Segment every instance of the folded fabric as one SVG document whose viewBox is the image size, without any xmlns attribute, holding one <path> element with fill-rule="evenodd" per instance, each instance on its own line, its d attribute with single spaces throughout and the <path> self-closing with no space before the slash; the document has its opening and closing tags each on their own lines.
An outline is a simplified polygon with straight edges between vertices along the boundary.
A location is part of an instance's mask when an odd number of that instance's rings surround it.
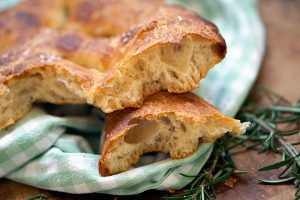
<svg viewBox="0 0 300 200">
<path fill-rule="evenodd" d="M 39 108 L 35 108 L 25 117 L 12 127 L 0 132 L 0 178 L 12 172 L 22 166 L 29 161 L 49 149 L 62 135 L 65 131 L 67 127 L 87 132 L 91 132 L 98 133 L 102 126 L 100 121 L 95 118 L 89 117 L 69 117 L 63 118 L 52 116 L 47 114 Z M 86 149 L 88 145 L 86 142 L 81 142 L 80 145 L 85 145 Z M 63 146 L 73 145 L 69 142 L 66 142 Z M 60 141 L 58 145 L 62 146 Z"/>
<path fill-rule="evenodd" d="M 100 120 L 89 117 L 57 117 L 47 114 L 38 108 L 34 108 L 28 115 L 11 128 L 2 132 L 0 139 L 0 167 L 1 177 L 5 177 L 12 180 L 41 188 L 72 193 L 79 193 L 102 192 L 112 194 L 126 195 L 141 192 L 151 188 L 161 189 L 161 190 L 170 188 L 177 189 L 190 182 L 190 178 L 181 175 L 181 174 L 194 175 L 198 172 L 205 163 L 209 156 L 212 149 L 212 144 L 203 144 L 194 155 L 185 159 L 172 160 L 170 159 L 159 160 L 166 157 L 156 156 L 151 156 L 143 159 L 139 164 L 143 166 L 128 171 L 115 176 L 105 177 L 101 177 L 98 172 L 98 166 L 99 154 L 93 154 L 91 148 L 83 137 L 78 135 L 64 134 L 66 128 L 71 128 L 77 131 L 83 131 L 87 134 L 93 134 L 99 137 L 102 125 Z M 153 164 L 145 165 L 149 163 Z"/>
<path fill-rule="evenodd" d="M 207 160 L 212 150 L 212 144 L 205 144 L 199 147 L 196 153 L 187 158 L 178 160 L 162 159 L 161 154 L 145 157 L 139 165 L 135 168 L 117 175 L 102 178 L 98 173 L 98 162 L 100 155 L 96 152 L 92 153 L 91 148 L 83 137 L 90 136 L 98 141 L 103 123 L 99 120 L 85 117 L 70 118 L 66 117 L 55 117 L 48 114 L 38 108 L 34 108 L 27 116 L 8 129 L 0 132 L 0 177 L 5 177 L 26 184 L 46 189 L 71 193 L 84 193 L 97 192 L 124 195 L 136 194 L 149 189 L 179 189 L 188 184 L 192 179 L 182 175 L 196 175 L 201 169 Z M 264 50 L 264 30 L 257 11 L 255 0 L 246 0 L 242 1 L 228 0 L 170 0 L 168 2 L 182 4 L 200 13 L 217 24 L 227 43 L 228 51 L 225 60 L 211 71 L 206 79 L 201 82 L 201 87 L 195 91 L 227 115 L 234 116 L 244 101 L 257 75 Z M 18 0 L 8 0 L 3 4 L 0 0 L 0 9 L 4 8 L 6 3 L 8 7 Z"/>
</svg>

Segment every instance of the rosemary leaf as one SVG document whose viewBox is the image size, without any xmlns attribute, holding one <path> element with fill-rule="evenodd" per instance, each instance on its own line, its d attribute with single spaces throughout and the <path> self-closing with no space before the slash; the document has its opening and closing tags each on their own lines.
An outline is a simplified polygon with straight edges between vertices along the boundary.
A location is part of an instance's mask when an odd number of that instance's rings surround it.
<svg viewBox="0 0 300 200">
<path fill-rule="evenodd" d="M 291 143 L 291 145 L 296 146 L 296 145 L 300 145 L 300 142 L 295 142 L 297 143 Z"/>
<path fill-rule="evenodd" d="M 216 198 L 215 186 L 225 181 L 234 174 L 242 174 L 252 172 L 245 170 L 238 170 L 232 158 L 229 150 L 239 147 L 239 150 L 251 149 L 256 150 L 260 153 L 265 153 L 272 152 L 282 154 L 282 160 L 272 164 L 260 167 L 258 171 L 265 171 L 283 168 L 278 174 L 278 179 L 259 179 L 259 182 L 265 184 L 279 184 L 293 181 L 296 188 L 295 199 L 300 199 L 300 166 L 299 151 L 293 146 L 300 145 L 300 142 L 289 143 L 287 138 L 296 134 L 300 135 L 300 99 L 293 105 L 283 97 L 262 87 L 259 87 L 259 92 L 269 99 L 269 104 L 260 105 L 256 102 L 250 101 L 246 102 L 237 118 L 243 121 L 249 121 L 251 124 L 246 133 L 240 137 L 231 135 L 227 135 L 219 139 L 215 142 L 214 149 L 211 156 L 198 175 L 190 176 L 182 174 L 182 176 L 194 178 L 192 182 L 183 193 L 170 195 L 162 198 L 165 199 L 196 199 L 203 200 Z M 297 127 L 293 130 L 281 130 L 283 124 L 292 127 Z"/>
<path fill-rule="evenodd" d="M 295 178 L 300 180 L 300 174 L 298 173 L 293 173 L 293 175 Z"/>
<path fill-rule="evenodd" d="M 280 179 L 282 178 L 286 178 L 291 174 L 287 173 L 287 175 L 286 172 L 288 172 L 289 169 L 293 166 L 294 162 L 290 162 L 292 163 L 287 164 L 286 168 L 278 175 L 278 179 L 279 177 Z"/>
<path fill-rule="evenodd" d="M 35 195 L 27 198 L 27 200 L 44 200 L 48 198 L 46 195 L 42 194 L 37 194 L 39 195 Z"/>
<path fill-rule="evenodd" d="M 250 173 L 253 171 L 247 170 L 234 170 L 234 174 L 243 174 Z"/>
<path fill-rule="evenodd" d="M 300 131 L 298 128 L 297 130 L 293 130 L 284 132 L 283 131 L 279 133 L 278 134 L 278 135 L 283 136 L 290 136 L 296 134 L 298 134 Z"/>
<path fill-rule="evenodd" d="M 227 173 L 223 175 L 218 178 L 217 177 L 214 181 L 214 183 L 218 183 L 226 181 L 234 172 L 236 170 L 232 169 L 231 170 L 227 172 Z"/>
<path fill-rule="evenodd" d="M 274 164 L 264 166 L 259 168 L 258 171 L 266 171 L 276 169 L 291 163 L 295 160 L 293 159 L 295 158 L 291 157 L 287 159 L 276 163 Z"/>
<path fill-rule="evenodd" d="M 270 109 L 275 111 L 284 112 L 289 112 L 296 113 L 300 114 L 300 108 L 295 107 L 291 107 L 275 106 L 270 106 Z"/>
<path fill-rule="evenodd" d="M 259 179 L 260 183 L 271 184 L 279 184 L 288 182 L 295 179 L 295 177 L 287 177 L 289 178 L 281 179 L 272 179 L 274 180 L 268 179 Z"/>
</svg>

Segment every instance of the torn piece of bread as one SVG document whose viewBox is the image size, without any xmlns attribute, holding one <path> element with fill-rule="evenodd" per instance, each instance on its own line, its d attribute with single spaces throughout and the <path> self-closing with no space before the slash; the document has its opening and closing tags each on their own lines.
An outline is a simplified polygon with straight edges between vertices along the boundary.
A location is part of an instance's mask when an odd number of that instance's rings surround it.
<svg viewBox="0 0 300 200">
<path fill-rule="evenodd" d="M 166 90 L 172 93 L 179 93 L 191 91 L 199 86 L 199 81 L 205 77 L 209 69 L 222 60 L 226 52 L 225 42 L 215 26 L 211 23 L 203 19 L 195 13 L 178 6 L 159 4 L 159 7 L 136 21 L 130 20 L 126 33 L 124 27 L 118 31 L 106 28 L 98 33 L 90 33 L 81 22 L 76 25 L 76 17 L 64 20 L 70 21 L 70 26 L 63 27 L 57 31 L 51 30 L 45 31 L 23 44 L 17 45 L 6 51 L 0 57 L 0 129 L 12 124 L 27 113 L 34 102 L 47 102 L 57 104 L 82 104 L 87 103 L 95 106 L 106 112 L 110 112 L 128 107 L 139 107 L 147 96 L 162 90 Z M 136 1 L 135 9 L 141 9 L 131 13 L 127 1 L 122 0 L 115 8 L 132 20 L 145 9 L 145 2 L 151 3 L 153 1 Z M 87 24 L 95 24 L 94 17 L 106 13 L 106 17 L 110 16 L 108 0 L 99 10 L 92 9 L 90 17 L 84 18 Z M 110 21 L 100 23 L 94 28 L 100 31 L 100 26 L 111 27 L 105 23 L 114 23 Z M 76 16 L 81 16 L 80 11 L 69 11 Z M 120 23 L 128 18 L 117 18 L 113 16 Z M 9 23 L 9 17 L 5 23 Z M 22 12 L 18 9 L 16 13 Z M 27 12 L 31 12 L 30 8 Z"/>
<path fill-rule="evenodd" d="M 104 132 L 104 143 L 102 156 L 99 162 L 99 171 L 102 176 L 112 175 L 129 169 L 132 165 L 136 163 L 142 154 L 150 152 L 162 152 L 169 153 L 171 158 L 177 159 L 186 157 L 195 152 L 199 144 L 206 142 L 212 142 L 223 135 L 228 132 L 238 135 L 244 133 L 249 123 L 242 123 L 238 120 L 225 116 L 208 103 L 201 98 L 191 93 L 175 94 L 171 94 L 167 92 L 159 92 L 147 98 L 141 108 L 137 109 L 133 108 L 128 108 L 108 114 L 106 125 Z"/>
</svg>

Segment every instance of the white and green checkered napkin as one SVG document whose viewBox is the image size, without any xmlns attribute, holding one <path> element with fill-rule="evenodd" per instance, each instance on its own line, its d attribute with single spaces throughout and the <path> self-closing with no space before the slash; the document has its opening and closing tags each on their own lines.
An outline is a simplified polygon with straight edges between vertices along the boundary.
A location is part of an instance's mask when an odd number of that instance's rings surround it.
<svg viewBox="0 0 300 200">
<path fill-rule="evenodd" d="M 26 184 L 46 189 L 71 193 L 84 193 L 97 192 L 124 195 L 135 194 L 150 189 L 175 189 L 182 188 L 193 179 L 180 174 L 193 175 L 198 173 L 208 158 L 212 150 L 212 144 L 204 144 L 200 146 L 196 153 L 187 158 L 179 160 L 162 159 L 162 155 L 144 157 L 138 167 L 116 175 L 102 178 L 98 173 L 98 161 L 100 156 L 92 152 L 91 148 L 85 138 L 93 138 L 99 142 L 99 134 L 102 127 L 102 122 L 94 118 L 84 117 L 55 117 L 47 114 L 39 108 L 34 108 L 26 117 L 7 130 L 0 132 L 0 176 Z M 228 45 L 228 52 L 224 61 L 209 72 L 208 76 L 201 84 L 201 88 L 195 91 L 216 106 L 224 113 L 231 116 L 235 115 L 248 93 L 257 75 L 264 50 L 264 30 L 257 12 L 255 0 L 172 0 L 171 3 L 179 3 L 200 13 L 217 24 Z M 18 0 L 0 0 L 0 10 L 10 5 Z M 73 134 L 66 134 L 72 131 Z"/>
</svg>

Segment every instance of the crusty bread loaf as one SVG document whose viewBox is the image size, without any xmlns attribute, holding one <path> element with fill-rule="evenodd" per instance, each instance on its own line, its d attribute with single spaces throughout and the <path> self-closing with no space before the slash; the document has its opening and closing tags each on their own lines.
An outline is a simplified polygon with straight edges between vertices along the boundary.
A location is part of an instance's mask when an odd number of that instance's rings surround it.
<svg viewBox="0 0 300 200">
<path fill-rule="evenodd" d="M 11 46 L 11 50 L 5 50 L 0 57 L 0 128 L 8 126 L 27 113 L 34 102 L 48 102 L 58 104 L 72 103 L 77 104 L 89 103 L 100 108 L 105 112 L 110 112 L 128 107 L 139 107 L 146 97 L 161 90 L 166 90 L 173 93 L 180 93 L 190 91 L 198 86 L 201 79 L 205 77 L 209 69 L 225 57 L 226 49 L 225 42 L 214 25 L 203 19 L 193 12 L 177 6 L 164 5 L 158 1 L 135 0 L 129 4 L 135 5 L 130 7 L 127 0 L 120 0 L 117 4 L 110 0 L 78 0 L 76 1 L 66 1 L 62 9 L 68 9 L 69 17 L 65 13 L 64 24 L 59 26 L 61 30 L 46 30 L 34 37 L 27 36 L 31 39 L 21 44 L 6 44 L 2 46 Z M 0 45 L 4 44 L 3 40 L 11 34 L 20 35 L 24 38 L 27 33 L 26 29 L 40 30 L 49 25 L 42 23 L 34 28 L 25 23 L 23 26 L 24 32 L 19 29 L 12 29 L 8 35 L 0 39 Z M 10 10 L 10 16 L 15 16 L 20 12 L 33 13 L 35 8 L 23 6 Z M 6 25 L 15 20 L 11 17 L 2 22 Z M 46 16 L 53 9 L 45 7 L 43 12 Z M 123 23 L 127 26 L 115 27 Z M 0 35 L 3 35 L 3 29 L 0 29 Z M 119 12 L 122 17 L 114 15 Z M 31 19 L 36 19 L 34 14 Z M 11 39 L 11 43 L 17 42 Z M 147 3 L 151 9 L 148 10 Z M 112 8 L 114 12 L 109 12 Z"/>
<path fill-rule="evenodd" d="M 101 158 L 99 162 L 99 171 L 102 176 L 106 176 L 118 173 L 126 170 L 136 163 L 141 155 L 148 152 L 162 152 L 169 153 L 171 158 L 177 159 L 186 157 L 192 154 L 201 143 L 214 141 L 228 132 L 238 135 L 244 133 L 249 123 L 243 123 L 242 125 L 240 121 L 223 115 L 212 106 L 199 97 L 191 93 L 177 94 L 171 94 L 167 92 L 159 92 L 147 98 L 141 108 L 137 109 L 133 108 L 128 108 L 108 114 L 104 135 L 104 144 Z"/>
</svg>

